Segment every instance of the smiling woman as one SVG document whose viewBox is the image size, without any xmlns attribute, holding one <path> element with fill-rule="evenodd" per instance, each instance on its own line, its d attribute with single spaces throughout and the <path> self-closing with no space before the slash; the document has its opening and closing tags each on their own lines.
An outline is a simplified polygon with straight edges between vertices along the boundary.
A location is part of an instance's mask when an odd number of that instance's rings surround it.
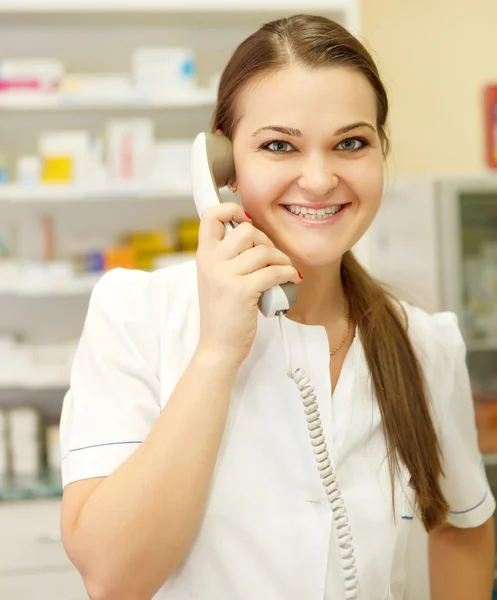
<svg viewBox="0 0 497 600">
<path fill-rule="evenodd" d="M 463 341 L 454 314 L 429 314 L 393 298 L 358 264 L 351 250 L 373 221 L 382 199 L 388 101 L 376 67 L 367 50 L 343 27 L 322 17 L 300 15 L 268 23 L 238 46 L 222 75 L 212 130 L 231 138 L 236 174 L 228 186 L 239 191 L 242 206 L 226 201 L 203 212 L 196 261 L 150 273 L 116 271 L 102 277 L 93 294 L 64 405 L 61 427 L 63 463 L 63 536 L 67 551 L 83 576 L 92 599 L 231 600 L 404 600 L 409 597 L 407 551 L 416 520 L 430 533 L 431 600 L 487 600 L 493 582 L 491 517 L 496 506 L 481 466 Z M 297 300 L 284 321 L 293 351 L 315 387 L 322 427 L 316 417 L 314 398 L 303 379 L 306 419 L 285 367 L 277 323 L 258 314 L 260 294 L 288 281 L 296 284 Z M 331 511 L 315 464 L 314 453 L 328 490 L 332 489 Z M 225 223 L 239 224 L 225 237 Z M 325 456 L 326 438 L 331 458 Z"/>
<path fill-rule="evenodd" d="M 295 59 L 268 76 L 262 77 L 240 91 L 235 103 L 236 111 L 233 116 L 237 124 L 232 133 L 236 170 L 236 184 L 245 207 L 253 217 L 255 225 L 262 229 L 285 252 L 304 275 L 309 268 L 326 267 L 337 262 L 364 234 L 379 208 L 383 190 L 383 150 L 381 128 L 377 130 L 377 103 L 374 89 L 362 73 L 340 65 L 316 69 L 303 66 Z M 305 216 L 295 220 L 294 213 L 280 209 L 292 206 L 299 207 Z M 313 212 L 318 209 L 329 210 L 329 218 L 315 218 Z M 218 121 L 218 129 L 231 128 L 229 124 Z"/>
<path fill-rule="evenodd" d="M 298 16 L 291 19 L 270 23 L 241 44 L 226 67 L 220 82 L 218 105 L 212 128 L 227 134 L 233 141 L 237 187 L 244 206 L 252 216 L 254 225 L 265 233 L 291 260 L 304 277 L 296 305 L 289 315 L 297 321 L 324 325 L 342 320 L 347 302 L 362 339 L 383 421 L 392 480 L 401 463 L 407 465 L 425 526 L 429 530 L 444 521 L 448 506 L 439 483 L 442 470 L 440 451 L 428 404 L 421 368 L 396 303 L 357 263 L 350 251 L 367 230 L 379 209 L 383 192 L 383 165 L 386 142 L 387 96 L 373 61 L 365 48 L 343 28 L 325 18 Z M 337 330 L 328 324 L 330 346 L 337 340 Z M 340 363 L 330 377 L 338 379 Z M 342 361 L 348 349 L 344 344 Z"/>
</svg>

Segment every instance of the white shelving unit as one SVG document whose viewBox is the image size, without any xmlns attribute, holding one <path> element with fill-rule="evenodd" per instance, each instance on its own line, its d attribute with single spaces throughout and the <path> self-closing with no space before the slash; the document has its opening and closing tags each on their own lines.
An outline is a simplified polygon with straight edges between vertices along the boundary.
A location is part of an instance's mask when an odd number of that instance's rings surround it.
<svg viewBox="0 0 497 600">
<path fill-rule="evenodd" d="M 37 138 L 42 130 L 84 128 L 98 132 L 110 115 L 145 115 L 154 119 L 159 137 L 191 137 L 208 128 L 215 98 L 209 84 L 211 78 L 219 73 L 235 46 L 265 21 L 294 13 L 313 13 L 328 16 L 340 22 L 355 34 L 360 32 L 358 0 L 0 0 L 0 58 L 48 57 L 62 60 L 72 73 L 129 72 L 131 52 L 138 46 L 171 45 L 190 45 L 197 51 L 200 88 L 197 93 L 184 97 L 154 98 L 131 96 L 110 99 L 79 97 L 57 94 L 46 96 L 0 96 L 0 151 L 6 152 L 11 170 L 17 155 L 35 152 Z M 57 241 L 60 253 L 71 244 L 72 237 L 88 231 L 116 231 L 116 225 L 146 227 L 194 213 L 189 186 L 135 186 L 121 187 L 46 187 L 31 189 L 8 186 L 0 188 L 0 224 L 7 218 L 26 221 L 28 228 L 41 217 L 51 215 L 64 232 Z M 0 281 L 0 330 L 50 342 L 72 340 L 81 329 L 90 293 L 99 276 L 89 275 L 57 285 L 27 285 L 21 280 L 8 283 Z M 37 369 L 18 377 L 0 377 L 0 404 L 31 402 L 46 412 L 53 419 L 57 419 L 69 376 L 62 366 L 58 369 Z M 19 563 L 0 586 L 11 585 L 9 600 L 38 597 L 53 600 L 76 600 L 85 596 L 75 571 L 61 560 L 59 570 L 47 574 L 51 581 L 30 575 L 31 564 Z M 497 465 L 497 455 L 486 455 L 485 462 L 488 468 Z M 7 522 L 13 524 L 27 521 L 2 512 Z M 38 508 L 33 506 L 37 523 L 47 521 Z M 59 508 L 55 502 L 53 514 L 58 515 Z"/>
<path fill-rule="evenodd" d="M 39 299 L 70 297 L 83 295 L 88 297 L 100 277 L 98 274 L 86 274 L 82 276 L 69 278 L 55 282 L 40 282 L 32 283 L 23 279 L 12 280 L 5 282 L 0 282 L 0 294 L 9 296 L 12 298 Z"/>
<path fill-rule="evenodd" d="M 117 98 L 80 97 L 61 93 L 43 95 L 9 94 L 0 96 L 1 152 L 6 153 L 8 166 L 12 172 L 17 155 L 36 153 L 38 137 L 43 130 L 87 129 L 97 133 L 112 116 L 145 116 L 154 119 L 157 139 L 192 138 L 200 131 L 209 129 L 215 98 L 212 82 L 219 74 L 236 45 L 265 21 L 283 16 L 303 12 L 327 15 L 354 31 L 358 30 L 358 2 L 354 0 L 250 0 L 0 0 L 0 58 L 52 58 L 62 60 L 69 73 L 130 73 L 132 52 L 139 46 L 171 45 L 192 47 L 196 51 L 199 86 L 196 91 L 178 96 L 146 97 L 133 90 L 125 96 Z M 13 185 L 0 186 L 0 222 L 20 223 L 30 246 L 20 242 L 19 258 L 34 261 L 40 248 L 39 222 L 49 216 L 54 221 L 57 259 L 63 258 L 80 235 L 113 235 L 132 227 L 143 228 L 167 225 L 182 216 L 195 216 L 189 181 L 180 185 L 176 183 L 147 184 L 20 187 Z M 71 336 L 81 327 L 95 275 L 55 284 L 34 284 L 21 280 L 0 281 L 0 330 L 15 332 L 16 323 L 22 328 L 21 335 L 28 338 L 32 330 L 37 340 L 47 334 L 51 341 Z M 26 377 L 26 386 L 36 387 L 36 381 L 29 383 Z M 34 315 L 40 309 L 44 318 Z"/>
<path fill-rule="evenodd" d="M 352 0 L 314 0 L 304 3 L 300 0 L 257 0 L 237 2 L 233 0 L 143 0 L 30 0 L 0 0 L 0 12 L 11 13 L 105 13 L 109 12 L 120 13 L 157 13 L 219 13 L 224 15 L 229 14 L 280 13 L 310 12 L 315 11 L 322 13 L 333 14 L 340 20 L 348 21 L 357 18 L 357 4 Z"/>
<path fill-rule="evenodd" d="M 133 201 L 138 202 L 157 199 L 166 201 L 170 199 L 191 198 L 191 187 L 188 181 L 185 185 L 165 186 L 138 184 L 99 185 L 94 187 L 73 185 L 51 185 L 32 187 L 26 187 L 15 185 L 0 186 L 0 204 L 7 204 L 10 209 L 20 204 L 31 203 L 41 204 L 62 203 L 111 202 Z"/>
</svg>

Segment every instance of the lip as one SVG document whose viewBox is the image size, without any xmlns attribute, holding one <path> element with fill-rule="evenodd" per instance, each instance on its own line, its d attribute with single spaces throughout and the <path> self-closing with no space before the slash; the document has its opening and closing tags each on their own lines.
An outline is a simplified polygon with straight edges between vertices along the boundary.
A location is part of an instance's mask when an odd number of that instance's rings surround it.
<svg viewBox="0 0 497 600">
<path fill-rule="evenodd" d="M 294 203 L 291 203 L 287 204 L 282 204 L 281 206 L 285 207 L 286 206 L 296 206 L 303 207 L 309 209 L 309 208 L 318 209 L 332 208 L 333 207 L 343 205 L 340 203 L 332 203 L 334 204 L 326 203 L 320 203 L 304 204 Z M 350 203 L 345 203 L 344 206 L 346 206 Z"/>
<path fill-rule="evenodd" d="M 347 203 L 342 210 L 335 214 L 331 214 L 328 218 L 319 220 L 306 219 L 292 213 L 284 207 L 289 205 L 280 205 L 282 209 L 289 218 L 299 223 L 299 225 L 306 227 L 324 227 L 333 225 L 340 221 L 348 210 L 352 203 Z M 319 208 L 318 205 L 313 205 L 312 208 Z M 325 205 L 323 208 L 331 205 Z M 298 206 L 304 206 L 302 205 L 295 205 Z"/>
</svg>

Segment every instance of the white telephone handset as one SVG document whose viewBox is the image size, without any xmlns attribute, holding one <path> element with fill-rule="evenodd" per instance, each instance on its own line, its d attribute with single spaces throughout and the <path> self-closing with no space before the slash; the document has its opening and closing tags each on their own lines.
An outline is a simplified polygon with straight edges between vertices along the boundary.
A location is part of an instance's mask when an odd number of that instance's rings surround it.
<svg viewBox="0 0 497 600">
<path fill-rule="evenodd" d="M 302 369 L 293 370 L 292 366 L 289 346 L 284 325 L 284 316 L 296 300 L 295 283 L 288 283 L 280 286 L 275 286 L 260 296 L 259 307 L 264 316 L 278 316 L 284 344 L 287 374 L 297 385 L 303 401 L 309 435 L 317 466 L 332 512 L 342 564 L 346 600 L 358 600 L 358 582 L 352 535 L 345 507 L 328 451 L 320 418 L 319 408 L 313 387 L 308 377 Z M 235 173 L 231 141 L 224 136 L 201 132 L 194 141 L 192 151 L 192 173 L 194 198 L 199 216 L 207 208 L 222 202 L 218 188 L 225 186 Z M 238 225 L 233 222 L 225 224 L 225 230 L 228 234 Z"/>
<path fill-rule="evenodd" d="M 225 136 L 208 133 L 200 133 L 194 141 L 192 149 L 191 165 L 194 199 L 199 217 L 207 207 L 214 206 L 222 202 L 218 187 L 224 187 L 235 174 L 232 145 L 230 140 Z M 281 313 L 286 314 L 296 301 L 296 286 L 292 281 L 282 285 L 277 285 L 262 294 L 259 300 L 259 308 L 265 317 L 276 316 Z M 225 225 L 225 230 L 228 234 L 238 225 L 232 221 Z"/>
</svg>

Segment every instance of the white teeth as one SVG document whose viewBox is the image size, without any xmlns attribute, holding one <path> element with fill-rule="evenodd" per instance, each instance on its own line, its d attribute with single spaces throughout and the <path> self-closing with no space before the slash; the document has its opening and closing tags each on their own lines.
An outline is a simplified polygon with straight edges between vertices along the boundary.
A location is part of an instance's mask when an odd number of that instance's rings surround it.
<svg viewBox="0 0 497 600">
<path fill-rule="evenodd" d="M 324 208 L 317 209 L 310 207 L 303 207 L 295 205 L 288 205 L 284 207 L 288 210 L 294 214 L 306 219 L 311 220 L 323 220 L 329 217 L 329 215 L 338 213 L 343 207 L 343 205 L 337 205 Z"/>
</svg>

